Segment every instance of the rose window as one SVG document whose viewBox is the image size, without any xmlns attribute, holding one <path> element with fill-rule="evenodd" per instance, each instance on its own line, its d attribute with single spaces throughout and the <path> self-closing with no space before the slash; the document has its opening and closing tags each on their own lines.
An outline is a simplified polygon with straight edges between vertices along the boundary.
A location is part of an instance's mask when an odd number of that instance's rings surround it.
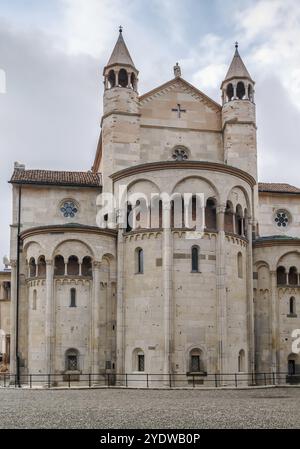
<svg viewBox="0 0 300 449">
<path fill-rule="evenodd" d="M 172 158 L 177 161 L 181 161 L 189 159 L 188 158 L 188 156 L 186 150 L 181 148 L 182 149 L 175 149 L 173 153 Z"/>
<path fill-rule="evenodd" d="M 275 222 L 278 227 L 282 227 L 284 228 L 288 226 L 289 220 L 289 216 L 287 212 L 285 211 L 277 211 L 275 217 Z"/>
<path fill-rule="evenodd" d="M 60 209 L 64 216 L 65 217 L 74 217 L 78 210 L 77 207 L 74 202 L 70 201 L 67 201 L 63 203 Z"/>
</svg>

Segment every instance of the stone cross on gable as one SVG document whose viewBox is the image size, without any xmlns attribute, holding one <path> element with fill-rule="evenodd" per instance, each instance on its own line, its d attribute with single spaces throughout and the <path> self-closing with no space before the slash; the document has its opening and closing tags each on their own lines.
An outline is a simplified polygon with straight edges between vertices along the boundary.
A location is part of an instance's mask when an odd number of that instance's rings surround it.
<svg viewBox="0 0 300 449">
<path fill-rule="evenodd" d="M 181 118 L 181 113 L 184 112 L 185 114 L 186 110 L 187 109 L 181 109 L 181 105 L 179 104 L 177 104 L 177 108 L 172 108 L 172 111 L 177 112 L 177 117 L 180 118 Z"/>
</svg>

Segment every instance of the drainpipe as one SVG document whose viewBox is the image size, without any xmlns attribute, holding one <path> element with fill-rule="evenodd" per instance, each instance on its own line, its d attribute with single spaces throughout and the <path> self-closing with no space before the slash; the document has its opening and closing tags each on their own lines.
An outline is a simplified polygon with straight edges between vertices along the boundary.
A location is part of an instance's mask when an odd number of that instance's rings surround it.
<svg viewBox="0 0 300 449">
<path fill-rule="evenodd" d="M 20 380 L 20 368 L 19 345 L 19 303 L 20 281 L 20 244 L 21 214 L 21 203 L 22 187 L 20 184 L 19 188 L 18 201 L 18 215 L 17 238 L 17 255 L 16 278 L 16 283 L 17 281 L 16 290 L 16 333 L 15 337 L 16 339 L 15 343 L 16 361 L 16 382 L 19 388 L 21 387 Z"/>
</svg>

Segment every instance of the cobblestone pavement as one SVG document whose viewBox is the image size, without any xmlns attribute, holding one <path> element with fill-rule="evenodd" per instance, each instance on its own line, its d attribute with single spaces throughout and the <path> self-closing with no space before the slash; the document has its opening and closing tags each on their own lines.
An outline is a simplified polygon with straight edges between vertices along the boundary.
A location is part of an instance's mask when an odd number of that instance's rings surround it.
<svg viewBox="0 0 300 449">
<path fill-rule="evenodd" d="M 32 390 L 0 389 L 0 428 L 201 428 L 300 428 L 300 388 L 288 388 L 251 389 L 243 390 L 134 390 L 116 389 L 76 390 Z"/>
</svg>

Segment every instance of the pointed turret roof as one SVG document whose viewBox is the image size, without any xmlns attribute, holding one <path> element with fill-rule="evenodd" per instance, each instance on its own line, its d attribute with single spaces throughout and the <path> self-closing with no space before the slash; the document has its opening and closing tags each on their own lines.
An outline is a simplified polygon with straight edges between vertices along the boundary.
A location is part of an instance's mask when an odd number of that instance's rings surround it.
<svg viewBox="0 0 300 449">
<path fill-rule="evenodd" d="M 253 81 L 239 53 L 238 48 L 238 44 L 236 41 L 235 46 L 235 51 L 234 56 L 231 63 L 224 80 L 223 82 L 233 78 L 247 78 L 253 82 Z"/>
<path fill-rule="evenodd" d="M 119 30 L 119 35 L 116 43 L 112 53 L 108 62 L 106 66 L 107 67 L 114 65 L 129 65 L 135 68 L 135 66 L 128 50 L 123 37 L 122 32 L 122 27 L 120 27 Z"/>
</svg>

